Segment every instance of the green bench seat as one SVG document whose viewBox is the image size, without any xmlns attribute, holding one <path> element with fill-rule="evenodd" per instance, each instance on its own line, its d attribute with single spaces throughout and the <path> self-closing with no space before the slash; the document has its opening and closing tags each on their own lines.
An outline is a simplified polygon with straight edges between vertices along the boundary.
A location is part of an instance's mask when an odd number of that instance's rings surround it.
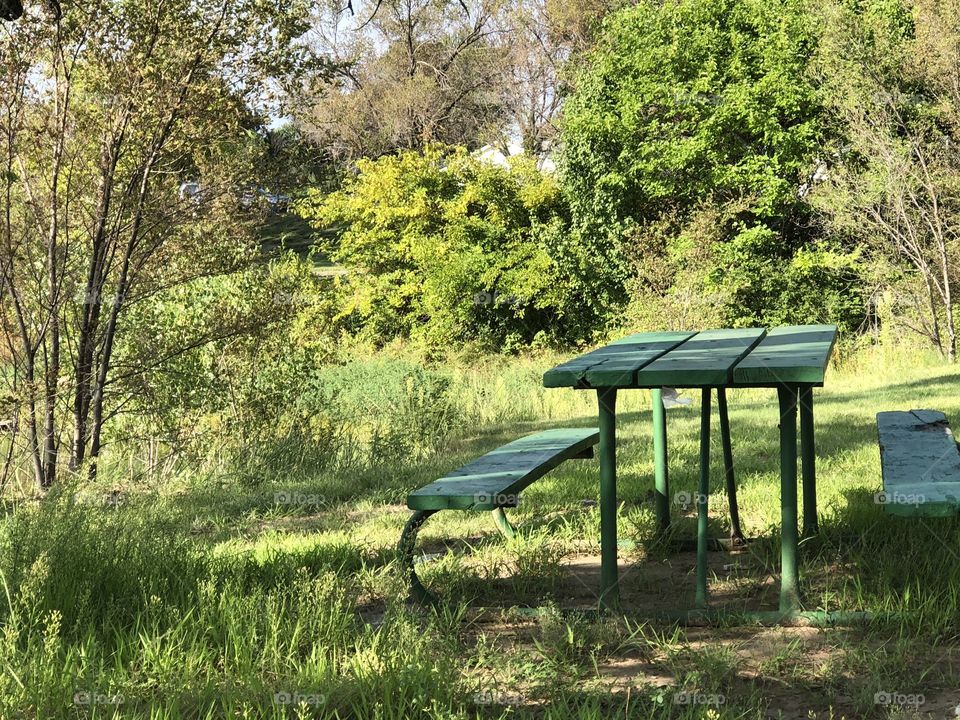
<svg viewBox="0 0 960 720">
<path fill-rule="evenodd" d="M 490 452 L 447 475 L 411 493 L 406 503 L 414 512 L 405 527 L 398 546 L 401 565 L 409 571 L 413 596 L 420 601 L 436 602 L 434 597 L 424 588 L 416 574 L 413 560 L 416 535 L 427 518 L 442 510 L 492 511 L 497 529 L 510 538 L 514 532 L 502 509 L 518 505 L 520 493 L 532 483 L 567 460 L 593 457 L 593 446 L 599 442 L 599 431 L 595 428 L 564 428 L 547 430 L 518 439 Z"/>
<path fill-rule="evenodd" d="M 957 514 L 960 510 L 960 454 L 946 417 L 942 412 L 930 410 L 878 412 L 877 420 L 884 491 L 879 499 L 886 511 L 894 515 L 941 517 Z"/>
</svg>

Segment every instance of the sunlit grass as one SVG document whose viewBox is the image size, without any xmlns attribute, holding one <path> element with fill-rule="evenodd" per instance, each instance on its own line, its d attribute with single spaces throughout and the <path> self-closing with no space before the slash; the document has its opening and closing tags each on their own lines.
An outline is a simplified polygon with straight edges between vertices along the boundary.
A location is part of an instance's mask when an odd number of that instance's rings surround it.
<svg viewBox="0 0 960 720">
<path fill-rule="evenodd" d="M 641 391 L 623 392 L 619 425 L 620 536 L 637 544 L 624 546 L 623 594 L 629 610 L 625 618 L 570 613 L 594 605 L 598 518 L 596 460 L 570 461 L 532 486 L 509 516 L 522 530 L 516 540 L 501 539 L 486 514 L 440 513 L 421 532 L 419 573 L 450 605 L 437 615 L 406 605 L 406 578 L 395 569 L 394 548 L 407 515 L 404 495 L 471 458 L 524 433 L 555 425 L 595 425 L 595 398 L 590 392 L 542 389 L 538 378 L 558 357 L 493 361 L 447 368 L 460 419 L 434 454 L 407 462 L 289 473 L 279 458 L 259 485 L 206 476 L 174 476 L 153 490 L 137 489 L 117 466 L 99 487 L 10 506 L 0 528 L 0 718 L 593 717 L 762 718 L 769 711 L 809 710 L 817 717 L 888 717 L 900 711 L 876 702 L 877 693 L 924 695 L 927 706 L 950 709 L 953 659 L 960 648 L 960 523 L 886 516 L 872 498 L 881 485 L 874 416 L 878 410 L 934 408 L 960 423 L 957 372 L 926 353 L 862 352 L 830 370 L 826 386 L 815 393 L 821 537 L 802 545 L 801 569 L 807 609 L 871 610 L 879 619 L 867 627 L 830 629 L 680 628 L 643 622 L 644 605 L 673 608 L 692 606 L 692 558 L 654 543 L 649 396 Z M 728 394 L 742 518 L 748 535 L 761 538 L 743 555 L 717 555 L 711 585 L 719 602 L 774 607 L 779 528 L 778 413 L 774 391 L 746 390 Z M 691 406 L 668 411 L 671 491 L 694 491 L 698 472 L 699 392 Z M 714 440 L 710 521 L 717 536 L 728 532 L 718 436 Z M 678 535 L 693 537 L 692 518 L 673 505 Z M 123 502 L 105 504 L 103 490 L 122 486 Z M 539 606 L 537 617 L 510 610 L 512 606 Z"/>
</svg>

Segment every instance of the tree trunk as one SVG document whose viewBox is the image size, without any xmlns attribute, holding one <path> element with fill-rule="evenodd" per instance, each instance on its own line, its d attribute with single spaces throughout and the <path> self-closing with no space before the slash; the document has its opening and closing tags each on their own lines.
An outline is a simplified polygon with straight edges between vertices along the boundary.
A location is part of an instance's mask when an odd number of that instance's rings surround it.
<svg viewBox="0 0 960 720">
<path fill-rule="evenodd" d="M 57 224 L 55 220 L 51 224 L 50 237 L 48 241 L 48 294 L 49 332 L 50 336 L 45 375 L 45 400 L 43 434 L 43 473 L 39 487 L 44 490 L 49 489 L 55 482 L 58 458 L 58 446 L 56 428 L 56 411 L 60 365 L 60 338 L 57 257 Z"/>
<path fill-rule="evenodd" d="M 25 378 L 28 395 L 27 405 L 28 415 L 27 419 L 29 447 L 34 471 L 34 479 L 39 488 L 44 487 L 45 477 L 42 454 L 40 447 L 40 441 L 37 422 L 37 415 L 35 375 L 35 360 L 28 356 L 26 365 Z"/>
<path fill-rule="evenodd" d="M 924 279 L 927 291 L 927 297 L 931 321 L 931 338 L 942 357 L 945 353 L 940 328 L 939 314 L 936 301 L 936 296 L 932 280 L 928 274 L 924 271 Z"/>
<path fill-rule="evenodd" d="M 954 314 L 952 303 L 952 291 L 950 273 L 948 252 L 945 240 L 941 235 L 938 239 L 939 262 L 940 266 L 943 301 L 945 306 L 946 330 L 948 340 L 947 345 L 947 356 L 950 363 L 954 363 L 956 359 L 957 344 Z"/>
</svg>

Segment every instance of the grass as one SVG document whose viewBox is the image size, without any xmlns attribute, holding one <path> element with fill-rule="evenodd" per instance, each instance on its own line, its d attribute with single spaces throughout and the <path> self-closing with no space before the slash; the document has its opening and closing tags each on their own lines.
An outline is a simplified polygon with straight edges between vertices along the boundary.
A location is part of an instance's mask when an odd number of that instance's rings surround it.
<svg viewBox="0 0 960 720">
<path fill-rule="evenodd" d="M 282 250 L 293 251 L 303 260 L 311 259 L 318 272 L 328 271 L 337 267 L 325 256 L 314 249 L 318 234 L 307 221 L 290 210 L 280 213 L 270 213 L 266 222 L 260 231 L 260 241 L 264 253 L 272 255 Z M 336 231 L 330 231 L 333 235 Z"/>
<path fill-rule="evenodd" d="M 680 627 L 643 621 L 648 610 L 692 606 L 694 555 L 671 551 L 654 541 L 649 398 L 645 392 L 625 393 L 620 412 L 620 535 L 636 544 L 622 553 L 623 617 L 595 616 L 599 533 L 596 461 L 570 461 L 528 489 L 511 519 L 523 529 L 518 539 L 504 541 L 484 514 L 441 513 L 423 526 L 420 576 L 450 603 L 440 614 L 407 605 L 406 582 L 394 564 L 394 547 L 406 518 L 405 493 L 508 439 L 546 426 L 595 424 L 594 398 L 584 392 L 542 389 L 537 378 L 556 358 L 498 360 L 450 370 L 460 422 L 435 453 L 387 465 L 371 463 L 340 469 L 287 472 L 279 459 L 262 483 L 245 487 L 222 477 L 179 476 L 152 489 L 110 479 L 125 491 L 121 502 L 102 500 L 110 485 L 66 489 L 40 503 L 24 499 L 8 504 L 0 528 L 0 718 L 608 718 L 870 718 L 949 717 L 960 700 L 954 664 L 960 656 L 960 522 L 887 517 L 873 499 L 881 484 L 873 415 L 880 410 L 930 407 L 960 422 L 957 372 L 925 354 L 874 350 L 843 359 L 816 398 L 821 535 L 800 548 L 805 607 L 872 611 L 880 618 L 868 626 L 843 628 Z M 776 608 L 779 508 L 776 394 L 753 389 L 729 394 L 742 519 L 748 535 L 760 538 L 745 552 L 711 554 L 711 591 L 718 606 Z M 671 490 L 693 492 L 697 481 L 698 405 L 669 410 Z M 716 535 L 727 533 L 718 442 L 713 451 L 711 519 Z M 673 506 L 678 534 L 693 537 L 693 511 Z"/>
</svg>

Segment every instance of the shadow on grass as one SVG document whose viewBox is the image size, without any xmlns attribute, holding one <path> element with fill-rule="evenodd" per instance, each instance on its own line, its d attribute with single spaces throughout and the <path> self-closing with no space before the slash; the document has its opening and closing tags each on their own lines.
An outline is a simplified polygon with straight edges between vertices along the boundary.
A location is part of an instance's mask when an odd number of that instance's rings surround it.
<svg viewBox="0 0 960 720">
<path fill-rule="evenodd" d="M 834 496 L 830 512 L 822 517 L 822 535 L 802 545 L 802 569 L 807 602 L 816 607 L 885 611 L 934 612 L 939 619 L 957 608 L 960 589 L 960 524 L 951 520 L 900 519 L 886 516 L 872 501 L 871 488 L 880 489 L 879 472 L 876 477 L 851 477 L 851 487 Z M 219 541 L 238 517 L 300 517 L 316 514 L 348 528 L 357 505 L 382 510 L 388 505 L 395 518 L 397 538 L 405 515 L 405 495 L 473 458 L 523 434 L 550 427 L 584 427 L 596 422 L 592 416 L 557 422 L 528 422 L 480 429 L 451 443 L 443 457 L 392 469 L 380 468 L 323 474 L 316 478 L 282 481 L 256 488 L 214 488 L 206 492 L 191 492 L 170 501 L 171 509 L 186 521 L 203 515 L 219 515 L 224 532 L 210 533 L 209 542 Z M 737 393 L 730 393 L 734 461 L 740 488 L 779 494 L 778 471 L 779 441 L 775 402 L 738 402 Z M 850 453 L 877 448 L 872 405 L 856 405 L 857 394 L 840 391 L 818 396 L 817 437 L 818 463 L 841 463 Z M 649 410 L 620 414 L 620 495 L 625 511 L 653 512 Z M 595 460 L 589 472 L 572 472 L 568 463 L 534 486 L 534 498 L 543 503 L 542 512 L 525 522 L 526 531 L 553 533 L 588 515 L 582 508 L 570 509 L 571 498 L 596 496 Z M 493 578 L 490 582 L 465 576 L 458 581 L 460 597 L 531 603 L 547 595 L 563 599 L 563 577 L 556 578 L 546 562 L 544 573 L 530 571 L 519 587 L 516 577 Z M 696 449 L 699 408 L 673 410 L 669 416 L 671 451 L 671 493 L 695 490 L 698 472 Z M 765 607 L 774 599 L 779 569 L 778 525 L 762 528 L 763 539 L 750 548 L 751 567 L 740 585 L 735 577 L 729 581 Z M 918 390 L 924 389 L 933 395 L 953 389 L 952 380 L 945 378 L 931 382 L 907 382 L 884 389 L 884 404 L 934 405 L 949 411 L 942 402 L 913 401 Z M 450 537 L 431 540 L 432 546 L 462 554 L 478 543 L 497 542 L 492 525 L 488 534 L 464 537 L 452 528 Z M 323 507 L 278 507 L 274 494 L 278 488 L 324 497 Z M 638 537 L 642 551 L 634 578 L 642 578 L 647 564 L 671 560 L 648 538 Z M 711 469 L 711 492 L 719 496 L 724 490 L 718 438 L 714 436 Z M 694 521 L 675 510 L 678 536 L 694 537 Z M 394 558 L 390 549 L 368 555 L 361 561 L 369 567 L 387 564 Z M 675 563 L 685 574 L 680 585 L 686 598 L 692 559 L 679 554 Z M 714 510 L 710 530 L 718 536 L 726 535 L 726 520 Z M 837 413 L 836 408 L 850 406 L 850 412 Z M 356 567 L 356 557 L 342 566 Z M 318 565 L 332 566 L 317 556 Z"/>
</svg>

